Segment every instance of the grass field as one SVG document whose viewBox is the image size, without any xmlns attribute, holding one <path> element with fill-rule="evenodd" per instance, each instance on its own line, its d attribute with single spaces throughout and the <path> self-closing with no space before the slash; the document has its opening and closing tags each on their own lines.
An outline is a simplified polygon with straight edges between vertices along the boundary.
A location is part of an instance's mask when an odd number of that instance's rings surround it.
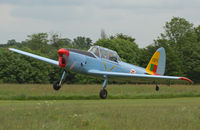
<svg viewBox="0 0 200 130">
<path fill-rule="evenodd" d="M 160 85 L 160 91 L 156 92 L 154 89 L 155 85 L 109 85 L 107 89 L 109 93 L 108 99 L 104 100 L 100 100 L 98 96 L 99 90 L 101 89 L 101 85 L 64 85 L 62 89 L 56 92 L 52 90 L 51 85 L 35 85 L 27 84 L 23 85 L 17 84 L 0 84 L 0 129 L 20 129 L 18 130 L 27 129 L 50 129 L 54 130 L 59 129 L 110 129 L 167 129 L 200 129 L 200 86 L 196 85 L 192 86 L 176 85 L 170 86 Z"/>
<path fill-rule="evenodd" d="M 52 87 L 52 85 L 46 84 L 41 85 L 33 84 L 0 84 L 0 100 L 64 100 L 68 99 L 81 100 L 90 99 L 94 100 L 95 99 L 99 99 L 99 92 L 101 88 L 101 85 L 65 85 L 58 91 L 54 91 Z M 108 91 L 108 99 L 155 99 L 166 98 L 187 97 L 200 97 L 200 85 L 173 85 L 169 86 L 165 85 L 160 85 L 160 89 L 159 92 L 155 91 L 155 85 L 108 85 L 107 89 Z"/>
<path fill-rule="evenodd" d="M 173 99 L 135 99 L 101 100 L 65 100 L 31 101 L 0 101 L 0 113 L 1 111 L 0 120 L 0 129 L 6 129 L 4 130 L 13 129 L 25 130 L 32 129 L 50 129 L 54 130 L 63 129 L 97 129 L 101 130 L 108 129 L 155 129 L 161 130 L 162 129 L 187 129 L 191 130 L 200 128 L 200 98 L 177 98 Z"/>
</svg>

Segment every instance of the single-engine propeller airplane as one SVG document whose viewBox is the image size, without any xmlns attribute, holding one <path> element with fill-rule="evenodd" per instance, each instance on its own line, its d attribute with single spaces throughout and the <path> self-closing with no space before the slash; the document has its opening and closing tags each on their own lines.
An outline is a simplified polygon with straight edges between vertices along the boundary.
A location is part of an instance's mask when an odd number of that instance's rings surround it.
<svg viewBox="0 0 200 130">
<path fill-rule="evenodd" d="M 108 79 L 117 80 L 115 79 L 128 80 L 134 80 L 139 79 L 143 81 L 146 80 L 153 80 L 157 82 L 157 81 L 162 80 L 178 80 L 187 81 L 191 83 L 193 81 L 185 77 L 168 76 L 164 76 L 165 70 L 166 60 L 166 56 L 165 49 L 162 47 L 160 48 L 155 52 L 146 68 L 143 68 L 138 66 L 123 62 L 115 51 L 103 47 L 97 46 L 92 46 L 88 51 L 84 51 L 75 49 L 66 48 L 62 48 L 58 50 L 59 60 L 57 61 L 47 58 L 26 52 L 16 49 L 12 48 L 8 48 L 8 50 L 40 60 L 54 65 L 58 66 L 63 69 L 63 73 L 61 77 L 60 81 L 58 81 L 53 84 L 53 88 L 56 90 L 60 89 L 64 79 L 65 79 L 66 72 L 67 70 L 89 75 L 97 77 L 103 78 L 104 80 L 102 87 L 99 94 L 100 98 L 105 99 L 106 99 L 107 95 L 107 91 L 106 88 L 108 81 Z M 156 82 L 156 89 L 158 92 L 159 88 Z"/>
</svg>

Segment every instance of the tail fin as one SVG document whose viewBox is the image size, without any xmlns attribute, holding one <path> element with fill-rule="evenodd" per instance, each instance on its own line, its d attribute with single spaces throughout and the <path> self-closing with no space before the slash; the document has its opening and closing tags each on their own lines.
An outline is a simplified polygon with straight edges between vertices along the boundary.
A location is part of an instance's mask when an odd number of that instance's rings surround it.
<svg viewBox="0 0 200 130">
<path fill-rule="evenodd" d="M 147 73 L 152 75 L 156 75 L 156 74 L 160 75 L 164 75 L 165 71 L 166 60 L 166 56 L 165 49 L 162 47 L 160 48 L 155 52 L 146 68 Z"/>
</svg>

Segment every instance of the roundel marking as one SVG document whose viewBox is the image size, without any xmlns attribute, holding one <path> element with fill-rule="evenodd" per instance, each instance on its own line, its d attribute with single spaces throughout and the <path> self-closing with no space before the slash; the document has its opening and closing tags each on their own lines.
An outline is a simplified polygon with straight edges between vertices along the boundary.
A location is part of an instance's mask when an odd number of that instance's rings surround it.
<svg viewBox="0 0 200 130">
<path fill-rule="evenodd" d="M 131 74 L 135 74 L 137 72 L 133 69 L 131 69 L 130 72 Z"/>
</svg>

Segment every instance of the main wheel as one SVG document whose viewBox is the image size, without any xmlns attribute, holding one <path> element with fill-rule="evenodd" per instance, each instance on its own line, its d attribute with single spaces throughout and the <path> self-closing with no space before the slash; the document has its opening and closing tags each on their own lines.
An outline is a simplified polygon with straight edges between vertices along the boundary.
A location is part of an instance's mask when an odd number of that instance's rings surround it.
<svg viewBox="0 0 200 130">
<path fill-rule="evenodd" d="M 61 87 L 61 85 L 59 85 L 59 81 L 58 81 L 54 83 L 53 86 L 54 90 L 56 90 L 56 91 L 60 89 Z"/>
<path fill-rule="evenodd" d="M 156 85 L 156 89 L 154 90 L 159 91 L 159 89 L 158 85 Z"/>
<path fill-rule="evenodd" d="M 106 99 L 107 95 L 107 90 L 106 89 L 102 89 L 99 94 L 100 98 L 102 99 Z"/>
</svg>

